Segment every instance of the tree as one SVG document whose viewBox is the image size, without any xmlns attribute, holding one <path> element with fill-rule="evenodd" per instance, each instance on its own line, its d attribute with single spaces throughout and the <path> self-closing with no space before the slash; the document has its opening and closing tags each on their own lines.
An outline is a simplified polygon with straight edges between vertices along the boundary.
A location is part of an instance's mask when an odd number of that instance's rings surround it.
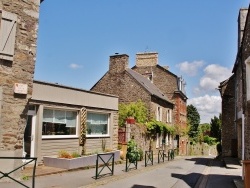
<svg viewBox="0 0 250 188">
<path fill-rule="evenodd" d="M 220 113 L 219 118 L 215 116 L 213 116 L 215 117 L 211 119 L 211 124 L 210 122 L 211 129 L 210 133 L 211 137 L 213 137 L 217 139 L 217 141 L 219 141 L 220 143 L 221 139 L 221 115 Z"/>
<path fill-rule="evenodd" d="M 198 135 L 199 131 L 198 129 L 200 122 L 200 116 L 195 106 L 191 105 L 188 105 L 187 108 L 187 119 L 189 127 L 189 131 L 188 133 L 189 137 L 193 138 L 194 141 L 197 141 L 198 139 Z"/>
<path fill-rule="evenodd" d="M 211 130 L 210 125 L 209 123 L 202 123 L 204 124 L 200 124 L 198 128 L 198 137 L 199 141 L 204 141 L 205 136 L 209 136 L 210 134 L 210 128 Z"/>
<path fill-rule="evenodd" d="M 138 102 L 132 102 L 128 104 L 123 103 L 119 104 L 119 126 L 123 126 L 124 125 L 127 118 L 130 117 L 134 117 L 137 123 L 145 123 L 147 121 L 147 117 L 148 113 L 145 103 L 144 103 L 140 100 L 136 101 Z"/>
</svg>

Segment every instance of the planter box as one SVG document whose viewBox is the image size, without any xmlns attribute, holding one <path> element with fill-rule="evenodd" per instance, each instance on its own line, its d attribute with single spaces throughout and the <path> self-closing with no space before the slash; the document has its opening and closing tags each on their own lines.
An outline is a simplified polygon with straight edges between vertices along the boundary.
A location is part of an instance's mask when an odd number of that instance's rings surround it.
<svg viewBox="0 0 250 188">
<path fill-rule="evenodd" d="M 68 159 L 64 158 L 60 158 L 47 156 L 43 157 L 43 162 L 45 166 L 67 169 L 73 169 L 86 167 L 96 165 L 97 155 L 97 154 L 94 155 L 84 156 L 76 158 Z M 116 151 L 104 153 L 106 154 L 110 153 L 114 153 L 114 161 L 119 161 L 120 159 L 120 151 L 118 150 Z M 106 161 L 111 157 L 108 155 L 106 156 L 102 156 L 102 158 Z M 103 161 L 99 160 L 100 162 L 98 163 L 102 164 L 102 162 Z"/>
</svg>

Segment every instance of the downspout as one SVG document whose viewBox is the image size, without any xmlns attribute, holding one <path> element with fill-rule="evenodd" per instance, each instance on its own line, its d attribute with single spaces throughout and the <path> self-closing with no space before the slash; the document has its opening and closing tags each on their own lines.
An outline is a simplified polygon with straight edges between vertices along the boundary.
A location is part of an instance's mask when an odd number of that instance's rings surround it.
<svg viewBox="0 0 250 188">
<path fill-rule="evenodd" d="M 244 133 L 244 113 L 242 113 L 242 162 L 244 159 L 244 154 L 245 150 L 244 147 L 245 147 L 244 144 L 245 146 L 244 141 L 245 140 Z M 242 180 L 244 180 L 244 166 L 242 169 Z"/>
<path fill-rule="evenodd" d="M 245 141 L 244 130 L 244 114 L 242 114 L 242 160 L 244 160 L 244 151 L 245 153 L 244 146 L 245 148 L 244 144 L 245 146 L 244 139 Z"/>
</svg>

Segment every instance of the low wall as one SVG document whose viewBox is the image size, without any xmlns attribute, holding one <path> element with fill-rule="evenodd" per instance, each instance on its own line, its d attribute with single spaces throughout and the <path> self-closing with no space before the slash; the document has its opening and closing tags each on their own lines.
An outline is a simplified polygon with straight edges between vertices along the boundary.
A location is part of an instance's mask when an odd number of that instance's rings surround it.
<svg viewBox="0 0 250 188">
<path fill-rule="evenodd" d="M 187 146 L 188 150 L 188 155 L 203 155 L 207 156 L 212 155 L 217 156 L 217 152 L 216 145 L 209 146 L 208 144 L 204 143 L 198 143 L 191 145 L 190 142 Z"/>
</svg>

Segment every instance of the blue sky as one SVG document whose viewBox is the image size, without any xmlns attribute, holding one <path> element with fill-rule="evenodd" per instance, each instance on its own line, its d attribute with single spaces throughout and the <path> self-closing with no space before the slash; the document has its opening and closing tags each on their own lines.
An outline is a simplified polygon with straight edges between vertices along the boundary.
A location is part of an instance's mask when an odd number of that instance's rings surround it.
<svg viewBox="0 0 250 188">
<path fill-rule="evenodd" d="M 187 0 L 102 0 L 46 0 L 41 4 L 39 23 L 37 57 L 35 69 L 35 79 L 89 90 L 107 71 L 109 64 L 109 56 L 117 53 L 129 55 L 130 68 L 135 65 L 135 54 L 141 52 L 159 52 L 159 64 L 163 66 L 169 66 L 171 72 L 184 78 L 187 84 L 186 89 L 188 98 L 188 104 L 194 104 L 201 116 L 201 123 L 209 122 L 214 115 L 218 116 L 221 111 L 221 100 L 217 88 L 220 82 L 228 78 L 231 74 L 237 51 L 238 26 L 237 21 L 240 8 L 248 8 L 249 0 L 209 0 L 205 1 Z"/>
</svg>

